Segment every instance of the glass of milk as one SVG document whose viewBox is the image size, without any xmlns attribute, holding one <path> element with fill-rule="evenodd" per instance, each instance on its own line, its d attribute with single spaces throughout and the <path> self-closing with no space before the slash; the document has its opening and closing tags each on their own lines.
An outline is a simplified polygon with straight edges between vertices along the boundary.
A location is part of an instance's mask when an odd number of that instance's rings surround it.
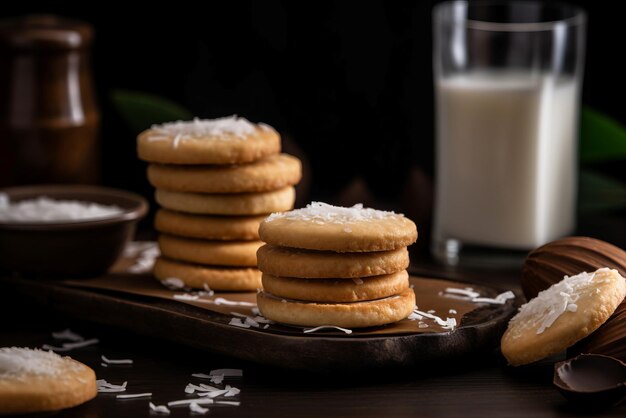
<svg viewBox="0 0 626 418">
<path fill-rule="evenodd" d="M 453 1 L 439 4 L 434 9 L 434 40 L 433 57 L 436 109 L 436 193 L 432 250 L 437 259 L 449 265 L 499 265 L 520 262 L 529 250 L 574 231 L 577 181 L 577 140 L 584 53 L 586 15 L 581 9 L 571 5 L 535 2 L 478 2 Z"/>
</svg>

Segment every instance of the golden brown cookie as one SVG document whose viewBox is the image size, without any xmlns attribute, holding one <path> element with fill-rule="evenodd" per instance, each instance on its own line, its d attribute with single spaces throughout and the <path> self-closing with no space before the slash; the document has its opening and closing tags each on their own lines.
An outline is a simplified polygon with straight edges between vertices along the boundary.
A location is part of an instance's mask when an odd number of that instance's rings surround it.
<svg viewBox="0 0 626 418">
<path fill-rule="evenodd" d="M 0 415 L 9 414 L 21 414 L 60 410 L 81 404 L 97 396 L 96 380 L 94 371 L 85 365 L 68 357 L 62 357 L 53 352 L 34 349 L 11 347 L 0 348 Z"/>
<path fill-rule="evenodd" d="M 211 120 L 200 120 L 172 122 L 153 126 L 139 135 L 137 139 L 137 150 L 140 159 L 151 162 L 174 164 L 237 164 L 251 162 L 267 156 L 276 154 L 280 152 L 280 137 L 276 131 L 267 125 L 251 123 L 245 119 L 234 116 Z"/>
<path fill-rule="evenodd" d="M 296 157 L 285 154 L 269 156 L 247 164 L 231 165 L 177 165 L 149 164 L 147 172 L 149 181 L 156 188 L 174 191 L 185 192 L 212 193 L 242 193 L 272 191 L 297 184 L 301 178 L 301 163 Z"/>
<path fill-rule="evenodd" d="M 255 268 L 247 268 L 206 266 L 174 261 L 163 257 L 156 258 L 154 269 L 154 276 L 160 281 L 170 278 L 178 278 L 188 287 L 198 289 L 204 289 L 205 285 L 214 290 L 223 291 L 254 291 L 261 288 L 261 272 Z"/>
<path fill-rule="evenodd" d="M 409 265 L 409 257 L 408 250 L 404 247 L 388 251 L 352 253 L 348 254 L 324 251 L 305 250 L 281 247 L 268 244 L 261 247 L 257 252 L 258 266 L 261 271 L 275 276 L 305 278 L 348 278 L 365 277 L 390 274 L 406 269 Z"/>
<path fill-rule="evenodd" d="M 255 215 L 266 214 L 276 211 L 282 211 L 292 209 L 295 199 L 295 189 L 290 186 L 285 188 L 269 192 L 233 194 L 206 194 L 175 192 L 157 189 L 155 194 L 156 200 L 162 207 L 176 211 L 195 214 L 230 215 Z"/>
<path fill-rule="evenodd" d="M 356 328 L 378 326 L 396 322 L 409 316 L 415 307 L 415 295 L 412 289 L 407 289 L 400 294 L 386 298 L 372 301 L 345 303 L 324 303 L 304 302 L 280 298 L 261 291 L 257 296 L 257 305 L 262 314 L 267 318 L 278 322 L 292 325 L 318 327 L 316 326 L 329 325 L 351 328 Z"/>
<path fill-rule="evenodd" d="M 575 276 L 568 277 L 539 293 L 537 297 L 521 307 L 519 312 L 510 322 L 507 330 L 501 339 L 501 351 L 511 365 L 521 365 L 530 363 L 558 353 L 590 334 L 607 320 L 626 296 L 626 280 L 615 270 L 604 268 L 591 273 L 582 273 Z"/>
<path fill-rule="evenodd" d="M 158 241 L 159 247 L 162 255 L 177 260 L 209 265 L 248 267 L 257 265 L 256 256 L 256 252 L 263 242 L 258 241 L 211 241 L 178 237 L 172 235 L 160 234 Z"/>
<path fill-rule="evenodd" d="M 407 246 L 415 242 L 417 238 L 417 231 L 414 223 L 400 214 L 366 208 L 361 205 L 356 205 L 350 208 L 338 207 L 319 202 L 313 202 L 305 208 L 282 213 L 274 213 L 262 222 L 259 230 L 259 234 L 262 240 L 269 244 L 285 247 L 327 251 L 346 252 L 356 252 L 387 251 Z"/>
<path fill-rule="evenodd" d="M 155 221 L 155 228 L 160 232 L 184 237 L 214 240 L 259 240 L 258 231 L 260 223 L 267 215 L 245 216 L 221 216 L 195 215 L 163 209 L 156 212 Z"/>
<path fill-rule="evenodd" d="M 304 301 L 329 302 L 352 302 L 381 299 L 401 293 L 409 287 L 408 273 L 404 270 L 393 274 L 369 277 L 361 279 L 347 280 L 319 279 L 305 279 L 285 277 L 279 277 L 263 273 L 262 278 L 263 290 L 277 297 L 282 298 Z"/>
</svg>

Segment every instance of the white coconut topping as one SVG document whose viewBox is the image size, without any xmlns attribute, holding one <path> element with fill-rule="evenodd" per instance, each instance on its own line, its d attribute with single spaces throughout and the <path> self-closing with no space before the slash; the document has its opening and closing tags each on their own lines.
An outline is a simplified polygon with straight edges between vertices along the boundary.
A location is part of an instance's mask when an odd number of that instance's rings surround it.
<svg viewBox="0 0 626 418">
<path fill-rule="evenodd" d="M 165 279 L 161 280 L 161 283 L 166 287 L 171 290 L 175 290 L 184 289 L 185 287 L 185 283 L 179 278 L 174 277 L 170 277 Z"/>
<path fill-rule="evenodd" d="M 553 325 L 556 320 L 563 314 L 568 311 L 575 312 L 578 307 L 576 303 L 584 290 L 591 286 L 596 273 L 607 272 L 611 271 L 607 268 L 602 268 L 591 273 L 583 272 L 573 276 L 565 276 L 563 280 L 540 292 L 536 297 L 520 307 L 519 311 L 511 320 L 509 327 L 513 324 L 517 324 L 520 330 L 537 327 L 536 334 L 540 334 Z"/>
<path fill-rule="evenodd" d="M 244 118 L 234 115 L 232 116 L 214 119 L 203 119 L 195 118 L 191 121 L 182 121 L 170 122 L 162 124 L 152 125 L 151 130 L 147 139 L 150 141 L 155 141 L 166 140 L 172 138 L 172 145 L 175 149 L 182 142 L 192 139 L 197 140 L 218 140 L 222 141 L 235 140 L 246 140 L 256 132 L 257 126 Z M 268 130 L 273 129 L 266 124 L 258 124 L 261 129 Z"/>
<path fill-rule="evenodd" d="M 322 202 L 312 202 L 304 208 L 285 212 L 273 213 L 265 219 L 265 222 L 271 222 L 278 219 L 285 219 L 305 221 L 321 225 L 326 224 L 348 224 L 357 222 L 381 220 L 387 218 L 404 216 L 390 211 L 385 211 L 368 208 L 364 208 L 362 204 L 357 204 L 351 207 L 342 207 L 330 205 Z"/>
<path fill-rule="evenodd" d="M 116 216 L 122 213 L 123 209 L 114 205 L 106 205 L 90 202 L 85 202 L 73 200 L 56 200 L 43 196 L 33 199 L 27 199 L 12 203 L 5 193 L 0 193 L 0 222 L 23 223 L 39 223 L 62 222 L 81 221 L 108 218 Z"/>
<path fill-rule="evenodd" d="M 16 378 L 19 379 L 27 375 L 46 376 L 61 376 L 69 370 L 74 370 L 78 371 L 81 367 L 80 364 L 72 361 L 67 357 L 62 357 L 53 352 L 36 349 L 13 347 L 4 347 L 0 349 L 0 379 Z"/>
</svg>

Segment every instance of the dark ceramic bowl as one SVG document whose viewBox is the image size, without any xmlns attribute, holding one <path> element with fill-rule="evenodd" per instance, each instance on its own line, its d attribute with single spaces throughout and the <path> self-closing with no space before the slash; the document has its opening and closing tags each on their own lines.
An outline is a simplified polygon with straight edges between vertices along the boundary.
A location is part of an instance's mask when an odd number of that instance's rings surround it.
<svg viewBox="0 0 626 418">
<path fill-rule="evenodd" d="M 12 202 L 44 196 L 57 200 L 74 200 L 122 207 L 122 213 L 110 217 L 90 220 L 30 223 L 0 222 L 0 270 L 33 277 L 47 277 L 70 278 L 94 276 L 106 272 L 119 257 L 128 241 L 133 238 L 137 222 L 147 213 L 148 205 L 144 197 L 121 190 L 93 186 L 71 185 L 39 185 L 2 189 L 0 192 L 7 194 Z"/>
</svg>

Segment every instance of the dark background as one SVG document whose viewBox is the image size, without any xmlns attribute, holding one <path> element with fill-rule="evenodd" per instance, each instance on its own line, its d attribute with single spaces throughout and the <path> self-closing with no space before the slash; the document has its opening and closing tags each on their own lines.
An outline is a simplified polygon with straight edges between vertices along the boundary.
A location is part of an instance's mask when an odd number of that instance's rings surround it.
<svg viewBox="0 0 626 418">
<path fill-rule="evenodd" d="M 80 2 L 13 3 L 2 11 L 4 17 L 35 13 L 53 13 L 88 21 L 96 28 L 92 61 L 102 118 L 102 184 L 133 190 L 150 197 L 152 192 L 145 178 L 145 164 L 135 158 L 135 134 L 120 116 L 109 97 L 116 88 L 150 93 L 179 103 L 198 116 L 211 118 L 234 114 L 273 125 L 282 135 L 285 150 L 305 160 L 306 177 L 298 192 L 298 206 L 315 199 L 348 205 L 360 201 L 370 205 L 402 211 L 417 221 L 421 232 L 428 234 L 432 201 L 433 147 L 433 102 L 431 56 L 431 10 L 436 1 L 320 1 L 310 2 L 266 0 L 189 3 L 147 3 L 141 8 L 108 3 Z M 622 12 L 607 2 L 573 1 L 588 10 L 588 42 L 583 102 L 626 123 L 623 101 L 626 86 L 622 45 L 626 37 Z"/>
</svg>

